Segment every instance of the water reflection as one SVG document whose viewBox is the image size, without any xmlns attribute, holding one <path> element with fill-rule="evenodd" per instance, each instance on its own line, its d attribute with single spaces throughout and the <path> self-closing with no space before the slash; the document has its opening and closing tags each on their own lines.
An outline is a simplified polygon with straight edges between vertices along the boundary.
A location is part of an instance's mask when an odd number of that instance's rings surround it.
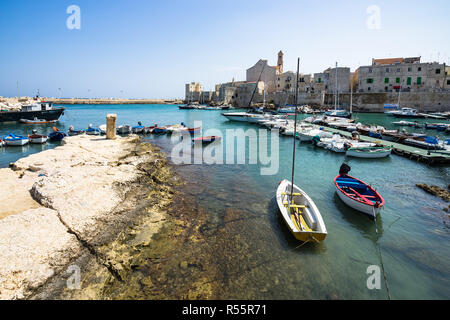
<svg viewBox="0 0 450 320">
<path fill-rule="evenodd" d="M 354 229 L 359 231 L 365 238 L 369 239 L 374 243 L 377 241 L 374 222 L 371 218 L 360 212 L 346 205 L 339 197 L 335 191 L 333 199 L 338 213 L 340 213 L 344 220 L 351 225 Z M 384 210 L 380 210 L 382 211 L 377 216 L 376 222 L 378 230 L 378 235 L 381 239 L 384 231 L 383 227 L 382 216 Z"/>
</svg>

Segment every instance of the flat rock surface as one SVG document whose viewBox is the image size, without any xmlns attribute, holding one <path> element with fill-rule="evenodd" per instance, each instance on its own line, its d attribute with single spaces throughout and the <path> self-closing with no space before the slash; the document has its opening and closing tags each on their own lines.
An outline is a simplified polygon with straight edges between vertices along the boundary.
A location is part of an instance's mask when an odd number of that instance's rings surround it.
<svg viewBox="0 0 450 320">
<path fill-rule="evenodd" d="M 107 140 L 103 137 L 81 136 L 66 138 L 62 146 L 35 154 L 19 160 L 9 169 L 0 170 L 2 189 L 7 191 L 0 194 L 2 206 L 0 224 L 0 299 L 26 298 L 53 276 L 66 268 L 69 262 L 78 256 L 83 248 L 90 247 L 90 241 L 105 231 L 103 226 L 121 221 L 126 212 L 117 213 L 113 209 L 120 204 L 131 183 L 140 177 L 139 164 L 153 159 L 149 150 L 140 154 L 136 152 L 137 136 Z"/>
<path fill-rule="evenodd" d="M 29 209 L 41 207 L 31 196 L 29 191 L 34 183 L 34 179 L 19 179 L 18 174 L 9 169 L 0 169 L 1 192 L 0 193 L 0 219 L 7 217 L 7 216 L 23 212 Z"/>
</svg>

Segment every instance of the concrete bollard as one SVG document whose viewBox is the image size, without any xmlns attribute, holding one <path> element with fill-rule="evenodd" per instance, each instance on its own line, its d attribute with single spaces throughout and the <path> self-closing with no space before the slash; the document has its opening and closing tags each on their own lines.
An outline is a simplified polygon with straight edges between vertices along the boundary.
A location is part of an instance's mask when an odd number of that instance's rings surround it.
<svg viewBox="0 0 450 320">
<path fill-rule="evenodd" d="M 117 115 L 115 114 L 108 114 L 106 118 L 106 126 L 107 124 L 106 133 L 106 139 L 115 139 L 116 137 L 116 123 Z"/>
</svg>

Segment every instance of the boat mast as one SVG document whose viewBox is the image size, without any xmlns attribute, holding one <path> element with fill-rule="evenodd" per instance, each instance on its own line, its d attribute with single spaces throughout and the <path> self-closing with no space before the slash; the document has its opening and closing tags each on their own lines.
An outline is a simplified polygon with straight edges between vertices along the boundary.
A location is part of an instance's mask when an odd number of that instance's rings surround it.
<svg viewBox="0 0 450 320">
<path fill-rule="evenodd" d="M 402 86 L 400 85 L 399 93 L 398 100 L 398 110 L 400 110 L 400 104 L 401 90 Z"/>
<path fill-rule="evenodd" d="M 350 104 L 350 114 L 352 114 L 352 102 L 353 88 L 352 81 L 351 83 L 351 89 Z"/>
<path fill-rule="evenodd" d="M 337 109 L 337 94 L 338 90 L 337 85 L 337 78 L 338 80 L 337 73 L 337 68 L 338 64 L 336 61 L 335 77 L 335 112 Z"/>
<path fill-rule="evenodd" d="M 296 83 L 295 105 L 295 111 L 294 128 L 294 132 L 293 155 L 292 172 L 291 187 L 291 191 L 290 198 L 292 201 L 293 196 L 294 186 L 294 181 L 295 161 L 295 148 L 296 144 L 297 128 L 297 112 L 298 98 L 299 68 L 300 58 L 298 58 L 297 68 Z"/>
<path fill-rule="evenodd" d="M 265 108 L 265 104 L 266 92 L 266 78 L 264 73 L 264 87 L 263 92 L 264 90 L 263 95 L 263 109 Z"/>
</svg>

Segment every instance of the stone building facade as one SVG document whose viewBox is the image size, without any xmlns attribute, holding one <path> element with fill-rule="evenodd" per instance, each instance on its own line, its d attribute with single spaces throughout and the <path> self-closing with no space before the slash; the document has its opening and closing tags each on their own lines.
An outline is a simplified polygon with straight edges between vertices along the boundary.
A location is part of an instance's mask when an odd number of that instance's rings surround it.
<svg viewBox="0 0 450 320">
<path fill-rule="evenodd" d="M 196 82 L 192 82 L 185 85 L 185 101 L 190 102 L 196 101 L 197 102 L 201 100 L 201 96 L 203 91 L 203 87 L 200 83 Z"/>
<path fill-rule="evenodd" d="M 357 70 L 358 78 L 358 92 L 397 92 L 400 90 L 408 92 L 428 92 L 444 90 L 447 86 L 446 71 L 446 65 L 437 62 L 429 63 L 421 63 L 419 58 L 374 59 L 371 66 L 362 66 Z"/>
<path fill-rule="evenodd" d="M 289 71 L 278 75 L 276 79 L 276 91 L 278 92 L 282 91 L 291 92 L 295 92 L 296 88 L 296 81 L 297 75 L 293 72 Z M 299 92 L 310 92 L 312 85 L 312 78 L 310 74 L 299 74 Z"/>
</svg>

